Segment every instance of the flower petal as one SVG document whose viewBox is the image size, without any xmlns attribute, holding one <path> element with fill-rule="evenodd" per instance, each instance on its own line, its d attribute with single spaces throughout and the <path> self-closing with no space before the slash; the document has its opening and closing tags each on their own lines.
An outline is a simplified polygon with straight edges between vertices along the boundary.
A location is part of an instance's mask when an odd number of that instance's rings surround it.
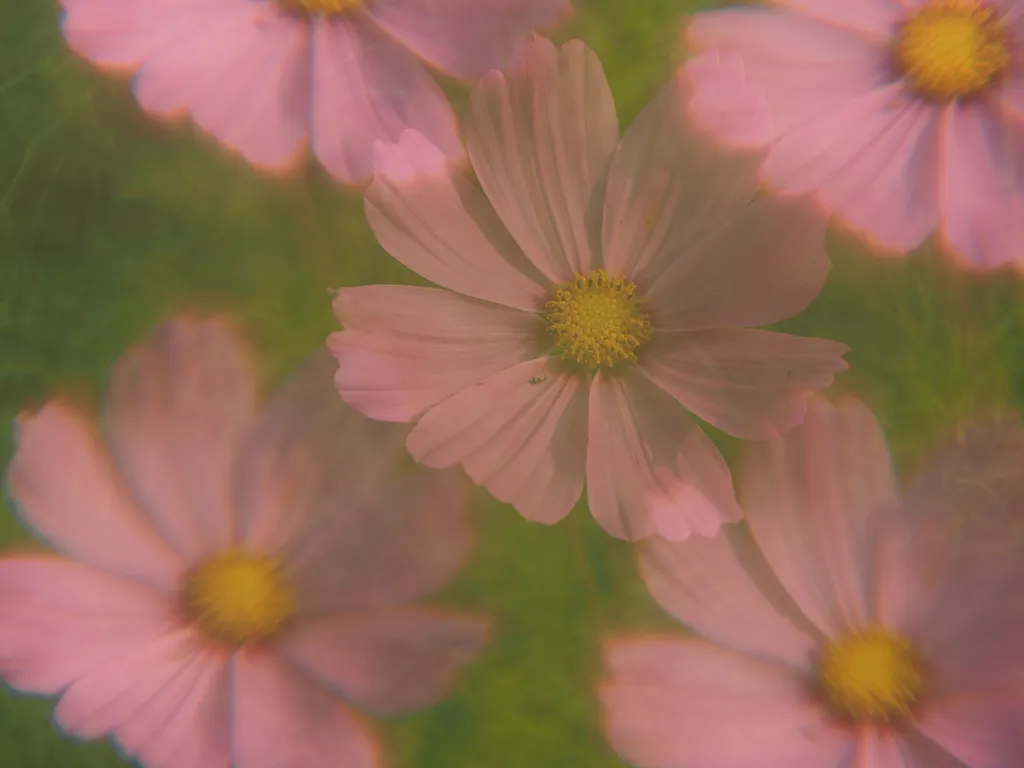
<svg viewBox="0 0 1024 768">
<path fill-rule="evenodd" d="M 760 7 L 747 7 L 698 13 L 691 20 L 686 32 L 687 41 L 696 52 L 716 51 L 724 64 L 729 61 L 729 54 L 737 54 L 742 58 L 745 70 L 760 87 L 770 109 L 777 133 L 781 135 L 817 115 L 826 114 L 848 101 L 873 90 L 888 77 L 889 49 L 887 44 L 879 45 L 850 30 L 825 23 L 805 15 Z M 747 103 L 747 91 L 731 89 L 720 93 L 721 100 L 710 103 L 716 111 L 722 111 L 724 98 L 730 94 L 738 98 L 737 108 Z"/>
<path fill-rule="evenodd" d="M 284 655 L 304 671 L 337 690 L 346 699 L 368 709 L 387 714 L 416 711 L 434 704 L 446 695 L 456 672 L 479 653 L 487 639 L 487 625 L 483 620 L 455 613 L 413 608 L 408 608 L 365 614 L 352 614 L 310 619 L 301 623 L 278 646 Z"/>
<path fill-rule="evenodd" d="M 953 103 L 944 112 L 942 148 L 944 158 L 940 190 L 943 218 L 941 228 L 943 240 L 964 265 L 989 269 L 1011 264 L 1024 265 L 1021 244 L 1024 240 L 1024 140 L 1024 129 L 1007 119 L 994 114 L 990 105 Z"/>
<path fill-rule="evenodd" d="M 787 8 L 831 24 L 860 33 L 880 43 L 888 43 L 891 38 L 893 29 L 902 20 L 906 12 L 900 0 L 864 0 L 853 3 L 848 0 L 779 0 L 780 4 Z"/>
<path fill-rule="evenodd" d="M 366 194 L 365 208 L 367 219 L 382 247 L 397 260 L 429 280 L 464 295 L 527 311 L 539 310 L 551 292 L 549 283 L 531 264 L 508 233 L 480 189 L 468 179 L 462 170 L 449 166 L 415 174 L 405 179 L 388 178 L 382 171 L 394 165 L 394 155 L 401 151 L 408 155 L 412 143 L 426 141 L 407 130 L 394 148 L 377 146 L 375 164 L 378 174 Z"/>
<path fill-rule="evenodd" d="M 142 107 L 159 115 L 170 116 L 188 112 L 198 125 L 255 166 L 276 171 L 292 168 L 299 160 L 308 131 L 310 35 L 307 23 L 278 9 L 274 4 L 238 3 L 216 16 L 193 14 L 189 26 L 181 25 L 178 36 L 146 57 L 133 88 Z"/>
<path fill-rule="evenodd" d="M 755 78 L 749 77 L 742 57 L 734 52 L 727 53 L 711 50 L 689 59 L 683 64 L 683 74 L 687 80 L 692 97 L 687 108 L 688 116 L 722 143 L 734 149 L 752 149 L 766 147 L 776 138 L 775 123 L 762 87 Z"/>
<path fill-rule="evenodd" d="M 60 691 L 110 661 L 120 660 L 137 648 L 145 647 L 174 631 L 178 626 L 173 596 L 129 580 L 122 579 L 73 561 L 51 556 L 8 556 L 0 560 L 0 673 L 10 685 L 27 692 L 51 694 Z"/>
<path fill-rule="evenodd" d="M 346 495 L 325 482 L 319 497 L 307 502 L 307 523 L 283 545 L 281 553 L 300 599 L 300 610 L 307 614 L 365 609 L 406 603 L 426 596 L 449 583 L 465 563 L 473 539 L 467 515 L 465 481 L 458 474 L 421 469 L 389 479 L 372 500 L 344 503 Z"/>
<path fill-rule="evenodd" d="M 963 768 L 962 764 L 932 742 L 912 729 L 897 730 L 883 727 L 858 728 L 856 756 L 851 764 L 860 768 Z"/>
<path fill-rule="evenodd" d="M 479 78 L 489 69 L 500 67 L 508 61 L 515 46 L 532 30 L 552 23 L 570 8 L 569 0 L 392 0 L 391 2 L 369 5 L 366 13 L 385 30 L 421 57 L 448 74 L 468 78 Z"/>
<path fill-rule="evenodd" d="M 580 41 L 570 41 L 557 50 L 547 39 L 535 36 L 524 46 L 522 66 L 508 73 L 490 72 L 475 86 L 471 94 L 465 132 L 468 153 L 486 196 L 527 256 L 550 281 L 566 283 L 577 273 L 585 274 L 599 263 L 595 254 L 597 226 L 592 201 L 618 139 L 618 124 L 612 96 L 599 59 Z"/>
<path fill-rule="evenodd" d="M 841 356 L 850 350 L 845 344 L 828 340 L 795 336 L 768 331 L 739 328 L 660 333 L 641 362 L 641 369 L 653 382 L 701 418 L 729 434 L 746 439 L 768 439 L 785 433 L 803 421 L 807 401 L 816 391 L 831 386 L 835 373 L 848 368 Z"/>
<path fill-rule="evenodd" d="M 342 182 L 356 183 L 368 180 L 373 175 L 373 146 L 376 141 L 397 141 L 405 129 L 415 129 L 451 159 L 463 155 L 451 106 L 443 92 L 413 55 L 385 35 L 360 12 L 340 18 L 316 20 L 313 31 L 312 114 L 312 142 L 317 157 L 331 175 Z"/>
<path fill-rule="evenodd" d="M 98 667 L 70 686 L 55 709 L 55 720 L 65 732 L 87 739 L 111 733 L 126 754 L 145 765 L 163 768 L 186 765 L 202 768 L 222 768 L 229 760 L 229 707 L 227 683 L 227 653 L 220 649 L 206 648 L 191 630 L 182 631 L 137 648 Z"/>
<path fill-rule="evenodd" d="M 90 424 L 68 406 L 54 401 L 35 414 L 20 416 L 17 423 L 17 450 L 7 470 L 7 482 L 21 517 L 39 533 L 64 552 L 92 565 L 163 588 L 174 588 L 186 565 L 146 520 L 127 491 Z"/>
<path fill-rule="evenodd" d="M 243 343 L 219 320 L 198 323 L 178 317 L 160 327 L 150 339 L 125 354 L 115 367 L 106 404 L 112 453 L 143 508 L 175 549 L 187 558 L 199 558 L 231 544 L 232 483 L 238 451 L 254 417 L 256 405 L 255 377 Z"/>
<path fill-rule="evenodd" d="M 692 534 L 714 536 L 722 522 L 737 522 L 743 515 L 735 500 L 729 469 L 715 447 L 679 405 L 641 376 L 617 377 L 601 372 L 595 376 L 590 393 L 587 469 L 588 503 L 595 518 L 608 533 L 622 539 L 639 540 L 655 533 L 670 540 L 683 540 Z"/>
<path fill-rule="evenodd" d="M 915 728 L 948 753 L 955 756 L 956 760 L 948 759 L 945 763 L 931 762 L 915 764 L 913 768 L 930 768 L 934 765 L 943 768 L 959 768 L 962 764 L 975 768 L 1003 768 L 1014 764 L 1024 752 L 1024 697 L 1018 677 L 1017 686 L 944 697 L 929 703 L 916 719 Z"/>
<path fill-rule="evenodd" d="M 340 290 L 334 302 L 335 313 L 347 330 L 331 335 L 327 343 L 338 362 L 335 384 L 345 402 L 372 418 L 393 421 L 411 421 L 451 395 L 475 385 L 490 376 L 535 357 L 544 335 L 543 322 L 535 315 L 463 297 L 445 290 L 406 286 L 367 286 Z"/>
<path fill-rule="evenodd" d="M 708 234 L 730 224 L 755 195 L 758 184 L 756 174 L 758 158 L 748 154 L 730 153 L 717 148 L 686 116 L 690 86 L 682 72 L 677 72 L 674 78 L 633 121 L 612 159 L 607 178 L 603 217 L 603 241 L 604 265 L 611 275 L 624 275 L 637 282 L 642 292 L 651 291 L 665 268 Z"/>
<path fill-rule="evenodd" d="M 808 619 L 832 638 L 852 625 L 861 625 L 871 617 L 868 602 L 871 574 L 871 525 L 877 514 L 892 513 L 899 505 L 895 480 L 885 440 L 873 414 L 857 400 L 847 400 L 835 408 L 821 399 L 811 402 L 804 424 L 784 437 L 760 444 L 749 444 L 739 475 L 739 497 L 756 541 L 775 574 Z"/>
<path fill-rule="evenodd" d="M 791 129 L 771 149 L 763 170 L 768 185 L 783 193 L 800 194 L 815 191 L 821 204 L 881 248 L 902 252 L 919 245 L 938 222 L 938 190 L 939 113 L 932 104 L 905 96 L 903 83 L 895 83 L 853 98 Z"/>
<path fill-rule="evenodd" d="M 271 399 L 245 448 L 239 475 L 239 507 L 242 512 L 241 543 L 251 549 L 278 553 L 289 571 L 302 610 L 316 612 L 392 605 L 421 597 L 446 584 L 460 570 L 472 541 L 467 523 L 464 484 L 457 475 L 420 470 L 399 474 L 400 464 L 406 457 L 403 442 L 409 430 L 404 426 L 372 421 L 343 405 L 332 388 L 330 357 L 325 353 L 314 355 Z"/>
<path fill-rule="evenodd" d="M 188 33 L 204 26 L 216 25 L 221 19 L 234 18 L 242 4 L 235 0 L 148 0 L 145 4 L 126 0 L 63 0 L 62 32 L 70 48 L 93 63 L 103 67 L 134 69 L 160 50 L 179 43 Z"/>
<path fill-rule="evenodd" d="M 540 358 L 514 366 L 452 396 L 426 413 L 409 436 L 408 448 L 417 461 L 433 467 L 450 467 L 460 462 L 474 482 L 487 488 L 496 498 L 514 506 L 526 519 L 551 525 L 562 519 L 577 502 L 583 486 L 586 449 L 586 384 L 580 377 L 565 373 L 552 358 Z"/>
<path fill-rule="evenodd" d="M 606 677 L 599 692 L 605 713 L 605 730 L 614 749 L 630 762 L 644 766 L 685 766 L 689 768 L 781 768 L 846 765 L 853 748 L 853 733 L 833 721 L 808 690 L 808 679 L 784 667 L 748 657 L 695 639 L 651 639 L 612 641 L 605 644 Z"/>
<path fill-rule="evenodd" d="M 284 766 L 301 766 L 305 768 L 376 768 L 382 764 L 379 745 L 372 732 L 342 700 L 271 654 L 253 650 L 235 654 L 232 671 L 233 721 L 232 725 L 233 755 L 237 768 L 280 768 Z"/>
<path fill-rule="evenodd" d="M 656 327 L 668 330 L 683 330 L 771 324 L 799 313 L 816 298 L 824 284 L 830 265 L 824 246 L 825 221 L 817 209 L 806 200 L 797 201 L 763 197 L 753 202 L 736 208 L 730 216 L 723 211 L 722 218 L 727 220 L 719 228 L 709 231 L 696 226 L 691 240 L 681 246 L 646 292 L 647 306 L 656 319 Z"/>
<path fill-rule="evenodd" d="M 342 404 L 333 385 L 334 361 L 326 350 L 319 350 L 300 365 L 265 405 L 242 446 L 234 491 L 238 542 L 257 551 L 276 551 L 306 526 L 324 523 L 317 515 L 333 518 L 340 510 L 378 500 L 395 469 L 406 457 L 404 442 L 409 432 L 406 426 L 373 421 Z"/>
<path fill-rule="evenodd" d="M 821 639 L 795 607 L 764 562 L 745 529 L 730 525 L 715 537 L 694 537 L 682 542 L 669 542 L 659 537 L 651 537 L 638 545 L 640 573 L 648 589 L 661 606 L 688 627 L 710 640 L 741 652 L 810 672 Z"/>
</svg>

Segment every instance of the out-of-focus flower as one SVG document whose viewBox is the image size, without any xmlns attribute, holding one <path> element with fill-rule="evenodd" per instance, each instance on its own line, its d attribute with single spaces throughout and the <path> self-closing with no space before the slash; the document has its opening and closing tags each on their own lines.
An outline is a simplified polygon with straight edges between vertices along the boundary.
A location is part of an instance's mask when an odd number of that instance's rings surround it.
<svg viewBox="0 0 1024 768">
<path fill-rule="evenodd" d="M 951 518 L 935 514 L 946 492 L 942 484 L 900 497 L 881 430 L 870 412 L 860 402 L 848 401 L 835 408 L 823 402 L 813 403 L 803 426 L 781 439 L 750 447 L 737 477 L 749 529 L 737 527 L 721 537 L 675 544 L 651 539 L 640 546 L 643 579 L 660 604 L 700 636 L 617 638 L 606 643 L 607 677 L 601 689 L 609 741 L 627 759 L 644 767 L 730 768 L 871 766 L 875 768 L 1000 768 L 1018 765 L 1024 750 L 1024 612 L 1013 590 L 1024 586 L 1019 575 L 994 578 L 987 560 L 949 538 Z M 979 468 L 969 461 L 961 467 L 964 477 Z M 988 515 L 994 506 L 974 511 Z"/>
<path fill-rule="evenodd" d="M 919 244 L 937 227 L 945 246 L 966 266 L 1024 265 L 1024 59 L 1024 4 L 1015 0 L 781 0 L 782 8 L 736 8 L 697 14 L 688 27 L 687 40 L 699 55 L 685 66 L 695 84 L 697 118 L 728 144 L 770 146 L 761 172 L 770 188 L 785 194 L 815 193 L 822 206 L 884 251 L 903 253 Z M 773 123 L 773 130 L 751 131 L 751 124 Z M 758 102 L 769 112 L 751 119 Z"/>
<path fill-rule="evenodd" d="M 620 142 L 612 95 L 597 57 L 578 40 L 558 48 L 535 36 L 514 72 L 488 74 L 472 92 L 465 130 L 469 155 L 480 186 L 451 167 L 416 134 L 408 132 L 397 149 L 379 148 L 377 162 L 386 173 L 368 188 L 365 211 L 379 241 L 396 259 L 444 288 L 375 286 L 341 289 L 333 307 L 346 330 L 331 336 L 329 345 L 340 364 L 335 383 L 346 402 L 375 419 L 417 422 L 407 443 L 415 459 L 434 468 L 462 464 L 471 478 L 531 520 L 551 524 L 565 517 L 586 485 L 590 510 L 613 536 L 638 539 L 656 532 L 671 539 L 715 534 L 721 522 L 740 519 L 728 467 L 687 410 L 735 436 L 760 439 L 786 431 L 803 420 L 806 398 L 845 368 L 843 344 L 742 327 L 776 322 L 800 311 L 819 293 L 828 269 L 821 221 L 809 204 L 758 199 L 753 160 L 718 154 L 682 118 L 680 80 L 673 81 L 640 115 Z"/>
<path fill-rule="evenodd" d="M 530 31 L 548 25 L 569 9 L 569 0 L 64 0 L 63 32 L 71 48 L 99 66 L 137 71 L 134 91 L 145 110 L 164 116 L 190 115 L 197 124 L 254 165 L 269 170 L 286 170 L 299 162 L 307 142 L 328 172 L 342 182 L 360 182 L 372 175 L 372 147 L 376 140 L 397 140 L 405 128 L 417 129 L 452 158 L 463 154 L 449 101 L 417 58 L 452 76 L 474 78 L 505 62 Z"/>
<path fill-rule="evenodd" d="M 277 768 L 284 766 L 371 768 L 380 764 L 378 745 L 353 706 L 387 714 L 431 705 L 445 693 L 455 670 L 474 656 L 485 642 L 486 626 L 476 617 L 408 605 L 451 580 L 470 546 L 460 478 L 426 471 L 395 475 L 404 437 L 343 407 L 331 385 L 332 360 L 326 354 L 311 361 L 257 413 L 253 373 L 239 341 L 218 321 L 196 323 L 178 318 L 118 362 L 105 408 L 109 454 L 84 416 L 58 401 L 19 421 L 17 451 L 9 467 L 10 490 L 24 520 L 64 554 L 10 554 L 0 559 L 0 676 L 20 691 L 60 695 L 54 719 L 65 732 L 85 739 L 111 734 L 124 752 L 152 768 Z"/>
</svg>

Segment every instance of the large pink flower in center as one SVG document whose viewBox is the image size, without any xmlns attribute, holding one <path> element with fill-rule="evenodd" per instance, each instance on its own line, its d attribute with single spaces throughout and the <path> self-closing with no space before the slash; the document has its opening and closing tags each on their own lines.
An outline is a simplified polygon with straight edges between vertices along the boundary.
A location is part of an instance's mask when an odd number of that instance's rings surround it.
<svg viewBox="0 0 1024 768">
<path fill-rule="evenodd" d="M 429 706 L 446 692 L 453 672 L 475 655 L 485 640 L 486 624 L 475 617 L 410 605 L 448 582 L 460 568 L 469 545 L 461 478 L 425 472 L 394 476 L 404 437 L 343 407 L 332 387 L 330 356 L 312 361 L 257 413 L 252 371 L 238 341 L 220 323 L 176 320 L 119 361 L 106 410 L 110 453 L 103 448 L 89 422 L 63 403 L 51 403 L 18 423 L 18 446 L 7 476 L 22 518 L 67 555 L 19 554 L 0 557 L 0 677 L 22 691 L 61 695 L 54 717 L 62 730 L 84 739 L 111 734 L 125 752 L 150 768 L 282 768 L 375 768 L 381 750 L 354 706 L 386 714 Z"/>
<path fill-rule="evenodd" d="M 417 57 L 454 76 L 472 78 L 505 61 L 516 44 L 532 30 L 550 24 L 569 7 L 568 0 L 62 0 L 66 11 L 62 29 L 71 48 L 98 65 L 136 70 L 135 94 L 144 108 L 159 115 L 190 114 L 197 124 L 257 166 L 273 170 L 289 168 L 299 160 L 307 140 L 324 167 L 340 181 L 357 182 L 371 176 L 373 142 L 397 139 L 407 127 L 421 132 L 452 157 L 462 152 L 449 102 Z"/>
<path fill-rule="evenodd" d="M 472 478 L 535 522 L 554 523 L 566 515 L 587 485 L 590 510 L 612 535 L 636 540 L 656 532 L 672 539 L 715 534 L 721 522 L 739 519 L 728 468 L 687 410 L 733 435 L 762 440 L 799 424 L 808 394 L 831 383 L 834 372 L 844 369 L 844 344 L 739 327 L 772 323 L 800 311 L 818 294 L 828 269 L 821 222 L 810 205 L 766 199 L 756 200 L 755 161 L 718 154 L 687 123 L 680 105 L 686 83 L 672 82 L 637 119 L 620 142 L 614 105 L 602 68 L 593 53 L 577 40 L 557 49 L 543 38 L 534 38 L 515 73 L 491 72 L 473 91 L 465 130 L 470 158 L 480 186 L 444 162 L 420 136 L 408 133 L 398 147 L 377 153 L 387 178 L 378 177 L 366 194 L 367 217 L 385 250 L 440 288 L 372 286 L 339 290 L 334 309 L 346 329 L 328 341 L 340 364 L 335 383 L 346 402 L 375 419 L 417 422 L 407 443 L 415 459 L 435 468 L 461 464 Z"/>
<path fill-rule="evenodd" d="M 986 267 L 1024 263 L 1024 5 L 1016 0 L 781 0 L 779 8 L 735 8 L 696 14 L 686 35 L 698 56 L 685 66 L 696 83 L 696 115 L 726 142 L 770 147 L 762 172 L 771 188 L 788 195 L 814 193 L 827 210 L 881 248 L 902 253 L 920 244 L 936 227 L 944 242 L 965 264 Z M 751 131 L 754 122 L 769 130 Z"/>
</svg>

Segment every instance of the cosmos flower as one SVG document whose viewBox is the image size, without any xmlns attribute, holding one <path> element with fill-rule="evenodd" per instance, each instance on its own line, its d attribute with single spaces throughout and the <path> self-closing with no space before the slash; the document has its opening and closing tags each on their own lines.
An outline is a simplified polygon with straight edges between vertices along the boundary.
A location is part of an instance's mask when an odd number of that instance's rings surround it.
<svg viewBox="0 0 1024 768">
<path fill-rule="evenodd" d="M 904 253 L 920 244 L 937 227 L 943 245 L 965 266 L 995 267 L 1009 263 L 1024 265 L 1024 20 L 1024 4 L 1018 0 L 780 0 L 781 8 L 735 8 L 697 14 L 688 27 L 687 40 L 699 56 L 686 65 L 701 103 L 694 115 L 728 144 L 770 146 L 761 172 L 768 186 L 781 194 L 815 193 L 820 205 L 885 252 Z M 751 130 L 751 113 L 755 103 L 767 108 L 772 131 Z"/>
<path fill-rule="evenodd" d="M 569 8 L 568 0 L 64 0 L 63 32 L 71 49 L 100 66 L 137 72 L 133 91 L 148 112 L 163 116 L 190 115 L 199 126 L 254 165 L 269 170 L 287 170 L 300 160 L 307 141 L 329 174 L 344 182 L 358 182 L 371 176 L 373 142 L 398 138 L 405 128 L 415 128 L 453 158 L 463 153 L 448 100 L 417 57 L 454 77 L 473 78 L 504 62 L 529 31 L 549 24 Z"/>
<path fill-rule="evenodd" d="M 621 141 L 611 93 L 597 57 L 578 40 L 558 48 L 534 36 L 514 72 L 491 72 L 472 90 L 465 130 L 468 152 L 479 186 L 459 170 L 447 166 L 421 135 L 407 132 L 397 148 L 378 148 L 379 176 L 366 193 L 366 213 L 380 243 L 397 260 L 443 287 L 371 286 L 341 289 L 333 306 L 344 328 L 328 342 L 339 363 L 335 384 L 348 404 L 377 420 L 417 422 L 406 443 L 416 460 L 434 468 L 461 464 L 472 479 L 534 521 L 550 524 L 562 519 L 578 500 L 585 483 L 592 515 L 613 536 L 636 539 L 655 533 L 674 539 L 715 534 L 721 522 L 740 519 L 727 465 L 688 411 L 735 436 L 762 440 L 800 423 L 808 394 L 831 383 L 848 348 L 840 343 L 742 327 L 776 322 L 802 310 L 819 293 L 828 269 L 821 221 L 810 204 L 755 198 L 754 160 L 718 153 L 686 122 L 679 106 L 683 81 L 676 78 L 639 116 Z"/>
<path fill-rule="evenodd" d="M 900 498 L 881 430 L 871 413 L 860 402 L 848 401 L 837 407 L 813 403 L 803 426 L 780 439 L 750 447 L 737 479 L 749 529 L 736 527 L 719 537 L 674 544 L 653 539 L 640 545 L 641 573 L 655 600 L 698 635 L 616 638 L 605 643 L 606 677 L 600 690 L 610 742 L 625 759 L 645 768 L 836 768 L 843 765 L 882 768 L 1005 768 L 1018 765 L 1024 750 L 1024 610 L 1010 602 L 1024 584 L 1007 576 L 991 578 L 987 561 L 954 544 L 948 517 L 933 515 L 948 485 Z M 998 505 L 991 499 L 969 513 L 990 514 Z M 960 466 L 964 477 L 977 473 L 977 462 Z"/>
<path fill-rule="evenodd" d="M 124 752 L 150 768 L 278 768 L 282 766 L 371 768 L 380 764 L 377 743 L 354 707 L 387 714 L 422 708 L 443 696 L 456 669 L 477 654 L 486 637 L 481 619 L 410 604 L 451 580 L 470 547 L 460 478 L 424 471 L 394 475 L 404 437 L 343 407 L 331 385 L 332 360 L 325 354 L 309 363 L 257 413 L 253 374 L 240 343 L 221 323 L 174 320 L 120 360 L 113 376 L 106 411 L 109 454 L 86 417 L 58 401 L 19 419 L 17 451 L 9 467 L 9 487 L 23 520 L 64 554 L 16 553 L 0 557 L 0 677 L 22 692 L 60 695 L 54 719 L 65 732 L 84 739 L 111 734 Z"/>
</svg>

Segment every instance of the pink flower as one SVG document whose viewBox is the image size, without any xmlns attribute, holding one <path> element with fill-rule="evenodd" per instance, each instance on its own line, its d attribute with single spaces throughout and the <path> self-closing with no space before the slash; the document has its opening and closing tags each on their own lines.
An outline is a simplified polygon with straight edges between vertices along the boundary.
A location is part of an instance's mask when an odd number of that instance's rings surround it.
<svg viewBox="0 0 1024 768">
<path fill-rule="evenodd" d="M 366 213 L 379 241 L 396 259 L 444 288 L 369 286 L 339 290 L 334 307 L 346 330 L 331 336 L 329 345 L 340 364 L 335 383 L 346 402 L 375 419 L 416 423 L 407 444 L 416 460 L 434 468 L 461 464 L 473 480 L 535 522 L 556 523 L 576 504 L 586 481 L 590 510 L 613 536 L 637 539 L 656 532 L 671 539 L 715 534 L 721 522 L 740 519 L 727 466 L 687 410 L 733 435 L 761 440 L 787 430 L 802 421 L 806 398 L 844 368 L 844 344 L 740 327 L 774 322 L 799 312 L 819 293 L 828 269 L 821 221 L 809 204 L 754 198 L 757 184 L 751 159 L 717 155 L 681 118 L 681 80 L 673 81 L 640 115 L 621 141 L 611 93 L 597 57 L 578 40 L 557 49 L 545 39 L 533 38 L 514 73 L 490 72 L 472 91 L 465 138 L 479 186 L 430 150 L 422 136 L 407 132 L 396 149 L 378 148 L 379 176 L 367 192 Z"/>
<path fill-rule="evenodd" d="M 66 555 L 14 554 L 0 559 L 0 676 L 25 692 L 60 695 L 54 718 L 65 732 L 85 739 L 111 734 L 125 752 L 150 768 L 278 768 L 282 766 L 370 768 L 379 765 L 379 747 L 352 706 L 390 714 L 421 708 L 442 697 L 455 670 L 474 656 L 485 641 L 486 626 L 476 618 L 408 604 L 446 584 L 460 567 L 470 545 L 460 478 L 422 471 L 394 476 L 404 436 L 342 408 L 331 384 L 331 357 L 313 360 L 257 414 L 254 378 L 241 344 L 219 323 L 175 320 L 122 359 L 115 370 L 107 403 L 108 455 L 87 419 L 58 401 L 19 421 L 17 452 L 9 466 L 9 486 L 24 520 Z"/>
<path fill-rule="evenodd" d="M 330 174 L 343 182 L 360 182 L 372 174 L 372 147 L 375 140 L 396 140 L 406 128 L 417 129 L 453 158 L 462 154 L 449 101 L 416 57 L 455 77 L 474 78 L 507 60 L 516 44 L 533 29 L 550 24 L 569 8 L 568 0 L 64 0 L 63 32 L 71 49 L 100 66 L 136 71 L 135 94 L 144 109 L 161 116 L 191 115 L 197 124 L 254 165 L 270 170 L 284 170 L 298 164 L 307 141 Z"/>
<path fill-rule="evenodd" d="M 821 205 L 881 249 L 902 253 L 920 244 L 937 226 L 944 244 L 965 264 L 988 268 L 1008 264 L 1024 265 L 1024 3 L 1020 0 L 781 0 L 782 8 L 737 8 L 698 14 L 688 28 L 688 41 L 698 56 L 685 66 L 695 83 L 696 118 L 728 144 L 770 146 L 762 170 L 765 182 L 783 195 L 815 193 Z M 758 101 L 768 111 L 754 122 L 772 122 L 773 131 L 751 131 L 751 115 Z"/>
<path fill-rule="evenodd" d="M 605 645 L 606 677 L 601 689 L 608 736 L 617 752 L 643 768 L 1006 768 L 1019 765 L 1024 749 L 1024 612 L 1019 604 L 1020 584 L 957 543 L 960 532 L 932 513 L 949 491 L 948 485 L 901 499 L 880 428 L 871 413 L 855 400 L 834 408 L 822 402 L 813 405 L 802 428 L 769 443 L 752 446 L 739 474 L 740 495 L 750 530 L 738 526 L 721 537 L 675 544 L 653 539 L 640 546 L 641 573 L 657 602 L 700 635 L 613 639 Z M 999 516 L 1006 499 L 990 495 L 964 514 Z M 961 478 L 986 476 L 983 463 L 960 463 Z"/>
</svg>

